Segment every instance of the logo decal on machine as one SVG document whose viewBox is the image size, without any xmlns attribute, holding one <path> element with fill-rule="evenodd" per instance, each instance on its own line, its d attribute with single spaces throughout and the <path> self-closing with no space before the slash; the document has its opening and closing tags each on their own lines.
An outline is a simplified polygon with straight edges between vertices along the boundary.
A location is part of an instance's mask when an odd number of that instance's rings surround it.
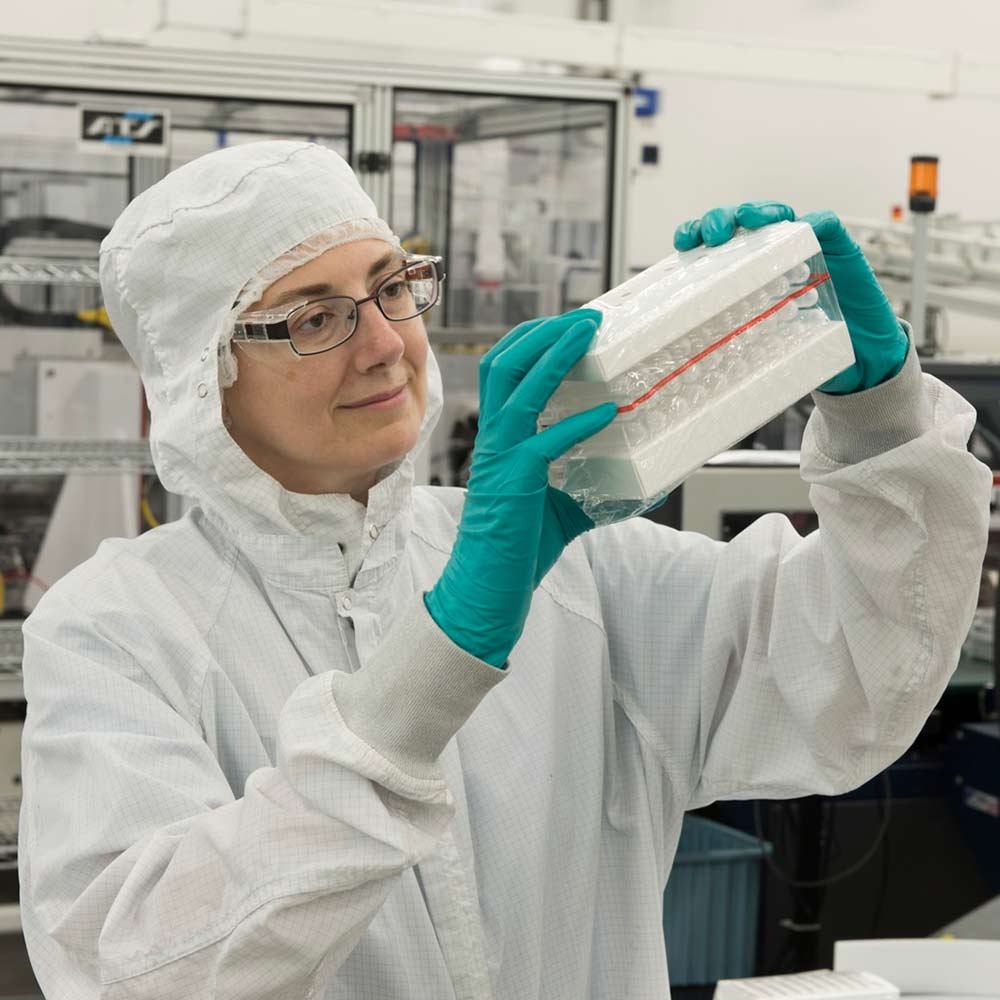
<svg viewBox="0 0 1000 1000">
<path fill-rule="evenodd" d="M 112 151 L 165 156 L 168 150 L 169 125 L 167 112 L 129 111 L 81 107 L 79 109 L 79 126 L 78 139 L 81 150 L 103 152 Z"/>
</svg>

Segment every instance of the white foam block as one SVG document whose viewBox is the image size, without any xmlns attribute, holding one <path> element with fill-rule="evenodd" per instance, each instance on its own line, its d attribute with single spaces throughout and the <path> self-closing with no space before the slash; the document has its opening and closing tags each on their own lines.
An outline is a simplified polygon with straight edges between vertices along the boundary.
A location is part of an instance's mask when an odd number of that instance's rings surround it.
<svg viewBox="0 0 1000 1000">
<path fill-rule="evenodd" d="M 700 248 L 669 256 L 583 306 L 602 313 L 603 321 L 591 348 L 569 375 L 570 380 L 607 381 L 642 364 L 647 357 L 735 304 L 799 264 L 821 252 L 812 227 L 805 223 L 786 222 L 741 233 L 722 246 Z"/>
<path fill-rule="evenodd" d="M 710 401 L 674 416 L 658 433 L 632 445 L 612 428 L 579 447 L 578 460 L 587 460 L 587 488 L 609 497 L 648 499 L 674 487 L 718 453 L 731 447 L 815 388 L 853 363 L 854 355 L 846 325 L 842 321 L 826 323 L 799 340 L 783 343 L 777 353 L 757 373 L 722 386 Z M 573 478 L 580 479 L 582 470 L 571 470 L 564 487 L 573 492 Z"/>
<path fill-rule="evenodd" d="M 592 347 L 551 398 L 539 422 L 542 427 L 610 399 L 620 408 L 613 424 L 550 467 L 550 482 L 572 494 L 597 523 L 620 516 L 621 507 L 607 514 L 605 503 L 655 501 L 711 458 L 748 435 L 803 396 L 850 366 L 856 358 L 812 227 L 804 223 L 783 223 L 739 235 L 723 246 L 674 255 L 589 304 L 605 315 Z"/>
<path fill-rule="evenodd" d="M 882 978 L 866 972 L 852 972 L 848 973 L 824 971 L 748 979 L 719 981 L 715 994 L 715 1000 L 895 1000 L 900 997 L 900 990 Z"/>
</svg>

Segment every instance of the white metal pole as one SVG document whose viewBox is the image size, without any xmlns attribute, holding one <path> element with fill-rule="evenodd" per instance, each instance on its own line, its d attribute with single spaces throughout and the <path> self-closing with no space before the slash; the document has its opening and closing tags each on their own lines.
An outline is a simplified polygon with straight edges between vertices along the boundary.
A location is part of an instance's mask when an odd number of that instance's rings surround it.
<svg viewBox="0 0 1000 1000">
<path fill-rule="evenodd" d="M 926 319 L 929 231 L 930 221 L 930 213 L 913 213 L 912 218 L 913 231 L 912 252 L 912 278 L 910 302 L 910 318 L 915 346 L 918 351 L 924 348 L 926 335 Z"/>
</svg>

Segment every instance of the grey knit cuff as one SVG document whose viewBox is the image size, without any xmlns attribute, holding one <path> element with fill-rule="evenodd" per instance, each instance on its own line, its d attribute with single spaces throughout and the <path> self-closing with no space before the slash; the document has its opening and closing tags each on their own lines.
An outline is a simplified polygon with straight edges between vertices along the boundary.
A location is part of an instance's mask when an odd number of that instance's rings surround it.
<svg viewBox="0 0 1000 1000">
<path fill-rule="evenodd" d="M 911 339 L 910 348 L 902 368 L 892 379 L 872 388 L 848 395 L 833 395 L 816 391 L 813 395 L 819 418 L 810 421 L 810 429 L 820 452 L 837 463 L 852 464 L 874 457 L 920 436 L 932 427 L 931 403 L 925 390 L 919 362 Z"/>
<path fill-rule="evenodd" d="M 376 751 L 414 777 L 439 777 L 436 759 L 486 694 L 508 674 L 463 651 L 444 634 L 427 611 L 422 594 L 418 594 L 387 632 L 371 659 L 362 669 L 352 674 L 333 671 L 332 680 L 335 703 L 349 728 Z"/>
</svg>

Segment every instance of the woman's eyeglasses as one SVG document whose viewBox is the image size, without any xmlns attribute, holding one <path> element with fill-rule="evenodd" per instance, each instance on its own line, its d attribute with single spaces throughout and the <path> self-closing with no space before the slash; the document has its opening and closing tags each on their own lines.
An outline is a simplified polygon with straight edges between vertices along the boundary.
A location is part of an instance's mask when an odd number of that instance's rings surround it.
<svg viewBox="0 0 1000 1000">
<path fill-rule="evenodd" d="M 261 342 L 287 341 L 295 353 L 305 356 L 329 351 L 345 343 L 356 332 L 360 305 L 372 300 L 383 316 L 393 323 L 414 318 L 430 309 L 439 299 L 441 282 L 445 279 L 441 256 L 410 256 L 405 259 L 402 267 L 382 280 L 373 294 L 361 299 L 341 295 L 331 296 L 273 310 L 263 310 L 243 315 L 234 325 L 233 340 Z"/>
</svg>

